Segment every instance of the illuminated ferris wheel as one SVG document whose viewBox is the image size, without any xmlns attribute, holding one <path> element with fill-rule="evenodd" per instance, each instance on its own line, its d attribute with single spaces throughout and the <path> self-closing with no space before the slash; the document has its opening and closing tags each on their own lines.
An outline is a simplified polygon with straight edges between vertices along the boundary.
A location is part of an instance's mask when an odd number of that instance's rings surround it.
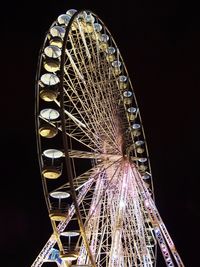
<svg viewBox="0 0 200 267">
<path fill-rule="evenodd" d="M 87 10 L 78 11 L 71 9 L 64 14 L 60 15 L 47 32 L 39 57 L 36 81 L 36 121 L 38 153 L 43 189 L 50 220 L 52 225 L 53 233 L 33 263 L 32 267 L 42 266 L 44 262 L 55 261 L 58 266 L 97 267 L 155 267 L 157 259 L 157 246 L 161 250 L 166 266 L 184 266 L 154 203 L 153 186 L 149 158 L 145 136 L 138 106 L 132 84 L 119 50 L 109 31 L 97 15 Z"/>
</svg>

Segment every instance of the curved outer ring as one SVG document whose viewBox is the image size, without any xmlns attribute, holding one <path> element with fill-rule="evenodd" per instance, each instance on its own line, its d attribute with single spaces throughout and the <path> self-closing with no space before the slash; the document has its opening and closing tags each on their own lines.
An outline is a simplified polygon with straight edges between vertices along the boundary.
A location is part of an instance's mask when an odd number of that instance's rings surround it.
<svg viewBox="0 0 200 267">
<path fill-rule="evenodd" d="M 60 80 L 60 86 L 59 88 L 61 99 L 60 105 L 61 109 L 61 121 L 62 133 L 64 149 L 65 157 L 65 161 L 67 169 L 67 173 L 69 181 L 71 194 L 72 199 L 74 203 L 76 214 L 78 221 L 80 229 L 80 230 L 83 240 L 85 246 L 91 262 L 92 267 L 96 266 L 95 261 L 92 254 L 87 238 L 85 231 L 84 225 L 82 220 L 80 211 L 76 196 L 76 194 L 73 182 L 73 178 L 72 167 L 70 163 L 70 159 L 68 150 L 68 139 L 65 133 L 66 133 L 65 117 L 64 108 L 64 92 L 63 88 L 64 76 L 64 64 L 66 55 L 65 51 L 65 47 L 67 42 L 67 38 L 69 33 L 70 28 L 73 22 L 74 18 L 78 16 L 82 11 L 79 11 L 74 14 L 71 18 L 69 23 L 66 28 L 65 35 L 63 41 L 61 58 L 60 71 L 61 75 Z"/>
</svg>

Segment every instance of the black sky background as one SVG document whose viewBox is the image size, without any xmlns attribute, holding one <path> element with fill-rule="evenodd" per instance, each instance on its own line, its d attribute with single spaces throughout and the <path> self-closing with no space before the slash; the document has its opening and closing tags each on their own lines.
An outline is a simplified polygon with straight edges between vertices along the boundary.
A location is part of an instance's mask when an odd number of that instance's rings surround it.
<svg viewBox="0 0 200 267">
<path fill-rule="evenodd" d="M 132 81 L 140 109 L 149 149 L 155 190 L 156 203 L 162 217 L 184 262 L 186 267 L 198 267 L 199 249 L 199 229 L 200 223 L 199 194 L 199 144 L 200 128 L 199 124 L 200 54 L 200 35 L 199 10 L 196 2 L 168 1 L 70 1 L 53 0 L 45 1 L 33 1 L 7 1 L 1 9 L 1 70 L 1 153 L 1 230 L 0 249 L 3 266 L 29 267 L 32 263 L 52 232 L 44 200 L 37 156 L 34 119 L 34 84 L 37 65 L 38 54 L 47 30 L 57 17 L 71 8 L 80 9 L 87 8 L 96 13 L 104 22 L 113 35 L 123 57 Z M 157 267 L 165 267 L 161 261 Z"/>
</svg>

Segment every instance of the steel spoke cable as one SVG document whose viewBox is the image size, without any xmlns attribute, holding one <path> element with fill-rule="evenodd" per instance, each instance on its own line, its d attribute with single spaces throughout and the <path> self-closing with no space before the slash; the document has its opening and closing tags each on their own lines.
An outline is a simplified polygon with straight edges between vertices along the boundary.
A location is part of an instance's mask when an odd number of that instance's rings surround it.
<svg viewBox="0 0 200 267">
<path fill-rule="evenodd" d="M 93 84 L 93 82 L 91 80 L 91 73 L 88 73 L 87 66 L 86 68 L 85 62 L 83 54 L 81 54 L 82 60 L 82 64 L 84 64 L 85 65 L 84 68 L 86 72 L 87 76 L 87 83 L 89 80 L 90 84 L 88 87 L 86 84 L 85 88 L 87 92 L 90 97 L 86 98 L 86 101 L 93 101 L 90 104 L 90 105 L 93 109 L 93 113 L 91 117 L 90 118 L 90 119 L 98 113 L 98 117 L 96 117 L 96 121 L 98 121 L 100 116 L 102 116 L 102 113 L 97 111 L 101 111 L 102 109 L 97 108 L 95 99 L 95 95 L 90 93 L 95 92 Z M 108 135 L 105 130 L 106 129 L 102 128 L 100 123 L 98 124 L 100 125 L 94 124 L 96 125 L 95 129 L 99 129 L 98 128 L 99 125 L 100 126 L 102 130 L 103 130 L 105 134 L 106 132 L 106 135 Z M 87 88 L 93 88 L 93 89 L 91 90 L 87 90 Z M 96 106 L 96 109 L 93 108 Z M 82 52 L 82 51 L 83 50 L 79 51 Z M 114 140 L 112 139 L 111 139 L 112 141 Z M 79 60 L 78 63 L 80 62 Z"/>
<path fill-rule="evenodd" d="M 103 97 L 103 91 L 101 86 L 100 88 L 100 83 L 98 82 L 98 78 L 100 78 L 101 80 L 101 84 L 103 84 L 105 89 L 107 87 L 104 85 L 105 79 L 102 83 L 102 77 L 100 74 L 97 78 L 97 73 L 102 72 L 102 67 L 100 72 L 100 70 L 98 71 L 94 71 L 94 69 L 90 69 L 91 75 L 94 76 L 95 82 L 94 84 L 99 87 L 99 91 L 102 97 Z M 104 104 L 102 105 L 104 109 L 104 113 L 107 113 L 107 110 L 106 112 L 105 107 L 107 107 L 109 111 L 109 109 L 112 104 L 114 99 L 106 97 L 108 98 L 104 99 Z M 93 42 L 91 36 L 90 37 L 89 35 L 90 45 L 92 52 L 94 61 L 96 58 L 97 50 L 95 54 Z M 109 115 L 109 122 L 112 123 L 113 123 L 113 118 L 110 117 L 111 113 L 112 115 L 111 109 L 108 115 Z M 108 90 L 107 89 L 106 94 L 110 95 L 109 94 L 111 91 L 112 90 Z M 90 68 L 93 67 L 92 64 L 89 65 Z M 97 70 L 98 70 L 97 66 L 96 65 Z M 102 59 L 101 61 L 98 62 L 102 62 Z M 105 58 L 104 61 L 105 63 Z M 91 63 L 91 59 L 90 62 Z M 100 103 L 102 103 L 101 101 Z M 100 65 L 99 66 L 100 68 Z"/>
<path fill-rule="evenodd" d="M 95 137 L 94 133 L 92 133 L 92 137 L 89 137 L 89 136 L 85 130 L 83 130 L 83 128 L 78 125 L 81 129 L 89 138 L 93 143 L 94 141 L 93 142 L 94 138 L 93 140 L 94 136 L 96 139 L 96 135 Z M 92 118 L 91 117 L 90 118 L 88 112 L 85 112 L 86 115 L 87 113 L 88 119 L 88 120 Z M 76 106 L 73 100 L 71 98 L 71 104 L 72 102 L 74 106 Z M 65 92 L 68 96 L 70 99 L 70 96 L 66 90 L 65 91 Z M 78 99 L 78 94 L 75 90 L 74 92 L 77 96 Z M 90 126 L 87 126 L 89 127 L 85 127 L 88 129 L 90 129 Z M 82 101 L 82 103 L 83 108 L 85 104 L 84 102 L 84 105 Z M 87 125 L 86 121 L 84 119 L 85 124 Z M 96 141 L 96 144 L 98 144 L 98 141 Z M 68 78 L 70 79 L 69 75 Z M 83 118 L 82 114 L 81 117 Z M 85 109 L 88 110 L 88 109 L 89 108 Z M 92 130 L 88 131 L 91 132 L 91 131 Z M 80 98 L 79 99 L 80 101 Z M 96 127 L 95 128 L 96 130 Z"/>
<path fill-rule="evenodd" d="M 84 58 L 83 53 L 82 55 L 82 59 L 83 65 L 85 61 Z M 91 73 L 92 75 L 96 74 L 96 71 L 92 71 Z M 88 73 L 88 69 L 86 66 L 85 69 L 86 73 Z M 91 79 L 91 75 L 87 75 L 90 76 L 87 78 Z M 92 100 L 93 98 L 93 94 L 91 98 Z M 96 102 L 91 103 L 94 105 L 95 103 Z M 91 63 L 91 60 L 88 61 Z M 83 50 L 79 51 L 82 52 L 82 51 Z M 101 113 L 98 114 L 101 115 Z M 91 65 L 90 63 L 89 66 Z M 99 84 L 98 82 L 97 85 Z M 101 93 L 101 90 L 100 91 Z M 111 101 L 110 102 L 111 104 Z"/>
<path fill-rule="evenodd" d="M 92 144 L 88 144 L 79 138 L 78 138 L 67 131 L 66 130 L 66 135 L 75 140 L 79 143 L 83 145 L 91 150 L 96 151 L 96 149 L 95 148 L 90 145 Z M 53 123 L 54 122 L 49 122 L 49 121 L 40 116 L 40 117 L 42 120 L 47 122 L 59 130 L 62 131 L 61 127 L 57 127 L 57 125 L 55 125 L 59 122 Z M 60 105 L 58 101 L 54 102 L 60 107 Z"/>
</svg>

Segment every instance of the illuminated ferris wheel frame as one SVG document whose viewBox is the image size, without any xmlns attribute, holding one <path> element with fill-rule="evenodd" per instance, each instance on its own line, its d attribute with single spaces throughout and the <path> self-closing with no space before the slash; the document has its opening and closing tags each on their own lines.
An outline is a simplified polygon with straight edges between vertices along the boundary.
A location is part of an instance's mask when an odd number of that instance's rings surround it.
<svg viewBox="0 0 200 267">
<path fill-rule="evenodd" d="M 61 266 L 110 266 L 156 266 L 156 248 L 158 243 L 167 266 L 174 266 L 172 255 L 178 267 L 184 266 L 154 203 L 153 188 L 149 158 L 142 122 L 134 90 L 120 52 L 114 40 L 109 31 L 97 15 L 88 10 L 77 11 L 71 10 L 61 16 L 51 26 L 40 52 L 36 80 L 36 123 L 38 155 L 44 194 L 53 230 L 52 235 L 32 265 L 32 267 L 39 267 L 46 261 L 55 261 Z M 92 162 L 89 168 L 84 172 L 77 175 L 82 159 Z M 61 149 L 50 148 L 51 139 L 54 147 L 63 139 Z M 125 228 L 125 220 L 128 224 L 131 218 L 135 221 Z M 135 234 L 138 230 L 142 237 Z M 73 228 L 73 221 L 78 229 Z M 80 146 L 86 150 L 79 150 Z M 68 227 L 72 221 L 72 226 Z M 68 243 L 66 247 L 66 238 Z"/>
</svg>

